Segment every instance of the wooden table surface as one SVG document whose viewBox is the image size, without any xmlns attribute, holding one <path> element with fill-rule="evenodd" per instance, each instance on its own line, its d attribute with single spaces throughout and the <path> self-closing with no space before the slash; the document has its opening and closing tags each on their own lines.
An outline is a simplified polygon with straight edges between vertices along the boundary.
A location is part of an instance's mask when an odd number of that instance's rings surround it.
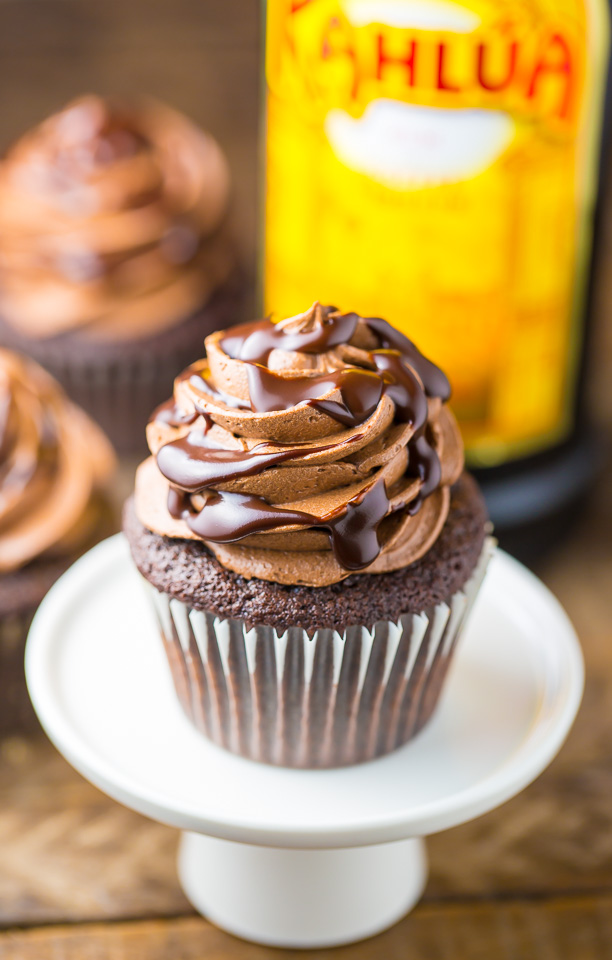
<svg viewBox="0 0 612 960">
<path fill-rule="evenodd" d="M 570 737 L 551 767 L 518 797 L 477 821 L 430 838 L 431 873 L 424 899 L 411 915 L 385 934 L 356 946 L 313 952 L 313 957 L 346 960 L 608 960 L 612 955 L 612 459 L 571 538 L 536 570 L 565 605 L 580 635 L 588 668 L 584 703 Z M 0 960 L 255 960 L 299 954 L 251 946 L 219 931 L 193 912 L 180 890 L 175 871 L 177 833 L 115 804 L 75 773 L 40 733 L 26 736 L 17 733 L 0 741 Z M 252 254 L 255 234 L 255 166 L 257 34 L 257 0 L 129 0 L 4 0 L 0 7 L 0 134 L 5 141 L 69 97 L 84 90 L 143 90 L 165 97 L 203 122 L 221 138 L 229 152 L 236 184 L 234 216 L 247 254 Z M 598 299 L 597 362 L 591 384 L 594 404 L 607 437 L 612 434 L 612 285 L 607 283 L 612 255 L 606 255 Z"/>
</svg>

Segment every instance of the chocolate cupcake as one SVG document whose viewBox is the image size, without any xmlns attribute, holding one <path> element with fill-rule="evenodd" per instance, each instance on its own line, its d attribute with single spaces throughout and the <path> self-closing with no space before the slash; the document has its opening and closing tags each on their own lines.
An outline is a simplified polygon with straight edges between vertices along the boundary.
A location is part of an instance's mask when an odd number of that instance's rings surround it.
<svg viewBox="0 0 612 960">
<path fill-rule="evenodd" d="M 18 727 L 31 713 L 25 690 L 22 667 L 24 643 L 34 612 L 48 589 L 79 553 L 110 532 L 110 509 L 103 493 L 115 466 L 114 454 L 105 436 L 86 414 L 67 400 L 58 384 L 34 362 L 0 348 L 0 673 L 2 677 L 2 709 L 0 713 L 0 731 Z"/>
<path fill-rule="evenodd" d="M 234 253 L 223 226 L 230 184 L 226 161 L 217 143 L 178 112 L 154 101 L 125 105 L 89 95 L 74 102 L 22 137 L 9 151 L 0 168 L 0 343 L 28 354 L 50 370 L 76 402 L 98 420 L 121 451 L 143 450 L 142 426 L 153 407 L 169 394 L 174 377 L 201 350 L 204 336 L 235 318 L 241 295 Z"/>
<path fill-rule="evenodd" d="M 198 361 L 176 379 L 174 397 L 155 412 L 146 432 L 152 456 L 138 467 L 135 496 L 125 507 L 124 526 L 135 562 L 149 586 L 179 700 L 190 719 L 214 742 L 247 758 L 295 767 L 326 767 L 354 763 L 385 754 L 407 742 L 425 725 L 435 709 L 459 637 L 481 581 L 492 546 L 484 502 L 474 480 L 463 472 L 463 448 L 457 425 L 446 403 L 451 393 L 447 378 L 404 336 L 380 318 L 363 318 L 315 304 L 307 313 L 275 324 L 267 320 L 213 334 L 206 339 L 207 360 Z"/>
</svg>

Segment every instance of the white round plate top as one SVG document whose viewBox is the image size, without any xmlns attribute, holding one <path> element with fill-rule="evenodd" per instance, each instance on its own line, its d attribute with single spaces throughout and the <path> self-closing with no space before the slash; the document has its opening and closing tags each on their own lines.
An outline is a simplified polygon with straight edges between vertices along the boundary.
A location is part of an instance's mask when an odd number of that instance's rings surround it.
<svg viewBox="0 0 612 960">
<path fill-rule="evenodd" d="M 82 774 L 113 797 L 138 811 L 175 826 L 221 838 L 274 846 L 339 847 L 384 842 L 434 832 L 478 816 L 517 793 L 543 770 L 561 746 L 578 709 L 583 685 L 583 662 L 574 630 L 557 601 L 531 573 L 501 551 L 494 556 L 467 630 L 463 636 L 438 711 L 429 725 L 413 742 L 385 757 L 353 767 L 324 771 L 289 770 L 243 760 L 211 744 L 186 719 L 176 698 L 152 611 L 122 534 L 100 544 L 78 561 L 53 587 L 37 613 L 27 644 L 26 669 L 30 693 L 41 721 L 56 746 Z"/>
</svg>

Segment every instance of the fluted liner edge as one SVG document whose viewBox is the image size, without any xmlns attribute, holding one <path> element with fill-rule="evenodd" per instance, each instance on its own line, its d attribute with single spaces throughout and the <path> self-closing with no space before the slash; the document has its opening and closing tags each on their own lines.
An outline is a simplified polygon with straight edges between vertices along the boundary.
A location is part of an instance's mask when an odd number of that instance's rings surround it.
<svg viewBox="0 0 612 960">
<path fill-rule="evenodd" d="M 380 621 L 370 627 L 352 626 L 341 632 L 323 628 L 310 634 L 298 626 L 282 632 L 266 625 L 247 626 L 243 620 L 225 619 L 193 608 L 145 583 L 154 605 L 177 696 L 187 716 L 202 733 L 219 746 L 250 759 L 283 766 L 303 768 L 335 767 L 366 761 L 385 754 L 406 743 L 422 729 L 435 710 L 458 641 L 485 574 L 495 543 L 489 536 L 471 578 L 449 600 L 419 614 L 404 614 L 397 622 Z"/>
</svg>

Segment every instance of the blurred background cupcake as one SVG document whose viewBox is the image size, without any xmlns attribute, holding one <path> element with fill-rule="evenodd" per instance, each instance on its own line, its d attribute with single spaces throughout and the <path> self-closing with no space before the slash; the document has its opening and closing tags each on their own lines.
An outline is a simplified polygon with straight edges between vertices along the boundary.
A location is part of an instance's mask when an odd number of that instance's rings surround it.
<svg viewBox="0 0 612 960">
<path fill-rule="evenodd" d="M 51 585 L 79 554 L 112 530 L 112 511 L 105 491 L 115 469 L 115 458 L 110 444 L 101 430 L 84 412 L 68 400 L 59 386 L 37 363 L 0 348 L 0 675 L 2 679 L 3 725 L 23 726 L 32 713 L 25 693 L 23 675 L 23 651 L 26 635 L 35 610 Z"/>
<path fill-rule="evenodd" d="M 71 396 L 103 426 L 119 450 L 128 454 L 142 447 L 142 425 L 153 407 L 168 394 L 174 376 L 200 349 L 206 334 L 237 319 L 241 294 L 236 258 L 225 224 L 229 192 L 229 170 L 218 143 L 181 114 L 154 100 L 114 101 L 91 95 L 79 98 L 20 138 L 8 151 L 0 170 L 0 344 L 29 354 L 51 371 Z"/>
<path fill-rule="evenodd" d="M 304 313 L 275 323 L 267 319 L 208 336 L 206 360 L 194 363 L 176 380 L 173 397 L 155 411 L 146 431 L 151 455 L 137 470 L 135 494 L 124 509 L 124 530 L 155 609 L 176 692 L 187 717 L 213 742 L 246 758 L 291 767 L 334 767 L 375 759 L 409 742 L 427 723 L 435 711 L 460 636 L 480 586 L 493 547 L 485 504 L 476 483 L 464 470 L 463 444 L 449 405 L 450 386 L 443 372 L 423 356 L 409 339 L 381 318 L 359 316 L 316 304 Z"/>
</svg>

